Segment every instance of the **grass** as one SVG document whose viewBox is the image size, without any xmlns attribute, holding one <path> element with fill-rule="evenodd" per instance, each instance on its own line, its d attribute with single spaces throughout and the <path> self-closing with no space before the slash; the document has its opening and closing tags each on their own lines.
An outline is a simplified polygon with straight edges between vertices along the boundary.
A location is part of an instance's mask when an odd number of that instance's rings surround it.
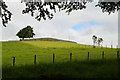
<svg viewBox="0 0 120 80">
<path fill-rule="evenodd" d="M 94 48 L 92 48 L 92 46 L 82 44 L 78 44 L 73 42 L 61 41 L 41 41 L 38 40 L 34 41 L 16 41 L 6 42 L 2 42 L 2 58 L 3 74 L 3 78 L 21 78 L 19 77 L 28 78 L 46 78 L 44 77 L 51 78 L 94 78 L 118 78 L 119 76 L 119 64 L 117 61 L 116 53 L 119 49 L 120 52 L 120 49 L 101 48 L 100 47 Z M 12 67 L 12 56 L 15 56 L 16 58 L 16 62 L 15 67 Z M 34 55 L 36 54 L 37 56 L 37 65 L 33 65 L 34 59 Z M 53 52 L 55 55 L 55 64 L 52 63 L 52 58 Z M 105 59 L 103 63 L 102 56 L 102 51 L 106 52 L 105 53 Z M 90 59 L 88 62 L 87 58 L 87 54 L 89 50 L 90 54 Z M 69 58 L 69 54 L 72 53 L 72 62 L 70 62 Z"/>
<path fill-rule="evenodd" d="M 107 79 L 105 78 L 109 79 L 110 78 L 119 79 L 119 69 L 120 67 L 116 60 L 110 60 L 106 61 L 106 63 L 100 60 L 95 60 L 97 61 L 89 61 L 91 62 L 85 61 L 81 61 L 65 62 L 64 63 L 46 64 L 44 63 L 36 65 L 27 65 L 16 67 L 4 67 L 3 70 L 3 78 L 29 78 L 42 79 L 40 78 L 47 79 L 45 78 L 51 79 L 58 78 L 58 79 L 62 78 L 71 79 L 69 78 L 75 79 L 79 79 L 83 78 L 87 79 L 92 78 L 100 78 Z"/>
</svg>

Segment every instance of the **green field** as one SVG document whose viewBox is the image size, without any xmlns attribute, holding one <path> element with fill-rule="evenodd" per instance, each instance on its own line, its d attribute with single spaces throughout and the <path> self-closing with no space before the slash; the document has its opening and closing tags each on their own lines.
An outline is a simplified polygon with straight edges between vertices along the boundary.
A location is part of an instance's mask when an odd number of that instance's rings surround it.
<svg viewBox="0 0 120 80">
<path fill-rule="evenodd" d="M 59 40 L 61 41 L 49 40 L 45 40 L 47 41 L 41 40 L 35 40 L 31 41 L 27 40 L 29 41 L 14 41 L 2 42 L 2 60 L 3 74 L 3 78 L 47 78 L 119 78 L 120 72 L 119 67 L 120 69 L 120 65 L 117 59 L 117 51 L 120 51 L 120 49 L 103 48 L 99 47 L 94 48 L 91 46 L 82 44 L 78 44 L 74 42 L 65 41 Z M 13 68 L 12 63 L 12 59 L 13 55 L 16 59 L 15 65 Z M 37 63 L 36 65 L 32 64 L 34 63 L 34 55 L 36 55 Z M 53 65 L 53 54 L 55 54 L 55 62 Z M 70 53 L 72 53 L 72 60 L 70 63 Z M 102 58 L 102 53 L 104 50 L 104 61 Z M 88 59 L 88 51 L 89 53 L 89 62 Z"/>
</svg>

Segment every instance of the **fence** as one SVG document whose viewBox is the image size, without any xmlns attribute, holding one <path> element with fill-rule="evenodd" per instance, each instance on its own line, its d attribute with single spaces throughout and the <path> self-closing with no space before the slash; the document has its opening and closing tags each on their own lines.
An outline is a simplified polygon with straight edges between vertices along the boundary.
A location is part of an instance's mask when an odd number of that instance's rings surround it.
<svg viewBox="0 0 120 80">
<path fill-rule="evenodd" d="M 12 57 L 12 65 L 14 68 L 16 61 L 16 57 Z M 34 55 L 34 57 L 33 64 L 36 65 L 37 61 L 37 55 Z M 54 53 L 52 56 L 52 62 L 54 65 L 56 56 Z M 104 60 L 105 56 L 105 52 L 103 50 L 101 57 L 102 55 L 102 60 Z M 74 54 L 70 53 L 69 56 L 69 60 L 71 63 L 72 59 L 72 55 Z M 119 60 L 119 52 L 118 50 L 116 55 L 118 62 Z M 90 52 L 88 52 L 87 57 L 88 62 L 90 59 Z"/>
</svg>

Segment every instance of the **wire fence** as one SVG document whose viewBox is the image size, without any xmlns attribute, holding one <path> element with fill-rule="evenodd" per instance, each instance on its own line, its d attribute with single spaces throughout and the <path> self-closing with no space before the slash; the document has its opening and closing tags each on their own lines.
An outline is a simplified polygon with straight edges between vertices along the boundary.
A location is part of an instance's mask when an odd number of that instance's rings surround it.
<svg viewBox="0 0 120 80">
<path fill-rule="evenodd" d="M 92 56 L 90 52 L 87 52 L 87 53 L 83 55 L 80 55 L 76 54 L 78 55 L 71 53 L 67 54 L 63 54 L 59 55 L 52 53 L 54 54 L 40 55 L 36 55 L 35 53 L 35 55 L 30 58 L 27 58 L 25 56 L 26 60 L 25 58 L 24 61 L 20 60 L 20 58 L 17 59 L 14 55 L 12 58 L 12 66 L 14 67 L 17 62 L 17 61 L 21 61 L 23 65 L 24 64 L 26 64 L 23 62 L 29 61 L 29 59 L 31 60 L 32 57 L 33 60 L 32 61 L 34 65 L 38 64 L 39 63 L 45 63 L 43 62 L 53 63 L 53 64 L 58 62 L 62 62 L 71 61 L 69 62 L 76 60 L 78 59 L 76 58 L 80 58 L 77 56 L 81 56 L 81 61 L 83 57 L 83 60 L 87 60 L 87 61 L 91 60 L 91 56 L 93 60 L 95 57 L 94 58 L 92 57 L 93 55 L 92 53 Z M 98 58 L 104 61 L 107 56 L 103 50 L 100 55 L 99 53 L 99 56 L 96 57 L 97 60 Z M 119 62 L 119 51 L 117 51 L 115 55 L 114 53 L 114 57 L 116 55 L 115 59 L 116 58 Z"/>
</svg>

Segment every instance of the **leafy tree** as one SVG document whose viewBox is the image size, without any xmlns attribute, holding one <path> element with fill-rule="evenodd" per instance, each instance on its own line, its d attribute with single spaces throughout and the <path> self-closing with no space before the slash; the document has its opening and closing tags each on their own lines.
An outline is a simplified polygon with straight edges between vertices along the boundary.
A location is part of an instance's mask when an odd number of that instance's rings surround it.
<svg viewBox="0 0 120 80">
<path fill-rule="evenodd" d="M 95 44 L 97 43 L 97 36 L 93 35 L 92 37 L 93 41 L 93 48 L 95 48 Z"/>
<path fill-rule="evenodd" d="M 68 13 L 68 16 L 72 11 L 77 10 L 81 10 L 86 8 L 86 4 L 89 3 L 90 3 L 94 0 L 89 0 L 85 2 L 80 2 L 82 1 L 77 2 L 73 2 L 72 0 L 71 1 L 69 0 L 65 2 L 45 2 L 45 0 L 44 1 L 43 3 L 42 0 L 39 0 L 39 2 L 35 2 L 31 1 L 29 2 L 25 2 L 23 1 L 25 0 L 21 0 L 22 4 L 23 2 L 25 3 L 26 7 L 22 12 L 24 14 L 31 13 L 31 16 L 38 20 L 39 21 L 40 21 L 42 17 L 45 21 L 47 18 L 51 20 L 53 18 L 54 14 L 52 13 L 51 12 L 52 9 L 56 14 L 57 8 L 59 11 L 64 10 Z M 101 0 L 99 0 L 97 5 L 94 6 L 99 7 L 102 9 L 102 12 L 108 12 L 110 14 L 111 12 L 115 13 L 113 12 L 120 10 L 120 1 L 114 2 L 101 2 Z M 12 13 L 11 12 L 7 10 L 7 6 L 6 6 L 5 2 L 4 2 L 1 0 L 0 3 L 0 10 L 2 9 L 4 13 L 2 13 L 0 12 L 2 14 L 1 16 L 3 25 L 6 26 L 5 24 L 8 23 L 9 20 L 11 20 L 11 17 Z M 37 16 L 34 15 L 37 10 L 38 14 Z M 51 9 L 49 9 L 45 6 L 47 6 Z"/>
<path fill-rule="evenodd" d="M 22 39 L 23 41 L 24 39 L 25 38 L 34 38 L 32 37 L 36 34 L 34 33 L 33 32 L 33 28 L 30 26 L 28 26 L 24 28 L 19 31 L 16 35 L 17 36 L 20 38 L 23 38 Z M 21 39 L 20 39 L 20 40 L 21 40 Z"/>
<path fill-rule="evenodd" d="M 103 41 L 103 39 L 102 38 L 98 38 L 98 42 L 97 40 L 98 46 L 100 46 Z"/>
</svg>

